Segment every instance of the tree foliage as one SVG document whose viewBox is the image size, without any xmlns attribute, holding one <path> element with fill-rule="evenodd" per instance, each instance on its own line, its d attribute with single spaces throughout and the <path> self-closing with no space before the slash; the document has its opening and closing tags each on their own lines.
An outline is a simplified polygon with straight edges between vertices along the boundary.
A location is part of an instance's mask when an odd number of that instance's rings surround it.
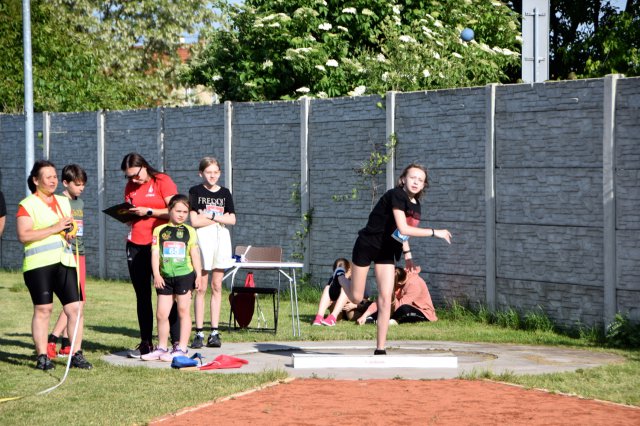
<svg viewBox="0 0 640 426">
<path fill-rule="evenodd" d="M 205 0 L 151 0 L 134 2 L 123 0 L 100 1 L 96 0 L 32 0 L 31 6 L 32 49 L 33 55 L 34 110 L 62 111 L 133 108 L 156 105 L 165 101 L 175 82 L 180 63 L 177 52 L 182 34 L 195 32 L 204 25 L 210 25 L 216 17 Z M 24 98 L 22 16 L 22 0 L 4 0 L 0 5 L 0 50 L 4 53 L 0 65 L 0 107 L 2 112 L 22 112 Z"/>
<path fill-rule="evenodd" d="M 549 73 L 551 79 L 565 79 L 574 76 L 580 78 L 600 77 L 612 73 L 620 73 L 630 76 L 640 75 L 640 0 L 627 0 L 623 10 L 616 9 L 609 0 L 584 0 L 580 1 L 568 0 L 550 0 L 550 60 Z M 522 10 L 522 0 L 514 0 L 511 5 L 519 15 Z"/>
<path fill-rule="evenodd" d="M 495 0 L 405 0 L 396 4 L 383 0 L 246 0 L 244 6 L 221 0 L 216 5 L 228 18 L 226 25 L 210 29 L 205 35 L 206 47 L 194 60 L 183 78 L 191 84 L 203 84 L 213 88 L 223 100 L 252 101 L 295 98 L 303 95 L 326 97 L 380 93 L 390 90 L 404 91 L 477 85 L 508 80 L 506 72 L 519 64 L 520 35 L 517 15 L 503 3 Z M 460 39 L 460 32 L 466 26 L 475 30 L 475 40 L 466 43 Z"/>
</svg>

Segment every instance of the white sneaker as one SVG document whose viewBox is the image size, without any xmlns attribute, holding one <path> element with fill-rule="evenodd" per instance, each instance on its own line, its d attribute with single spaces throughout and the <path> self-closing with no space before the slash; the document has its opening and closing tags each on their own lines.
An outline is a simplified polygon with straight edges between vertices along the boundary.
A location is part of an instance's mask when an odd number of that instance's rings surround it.
<svg viewBox="0 0 640 426">
<path fill-rule="evenodd" d="M 167 351 L 158 358 L 162 361 L 169 362 L 171 362 L 175 356 L 187 356 L 187 351 L 184 351 L 180 349 L 176 349 L 170 352 Z"/>
<path fill-rule="evenodd" d="M 394 319 L 390 319 L 389 322 L 390 327 L 392 325 L 398 325 L 398 322 Z"/>
<path fill-rule="evenodd" d="M 141 359 L 145 361 L 153 361 L 160 360 L 162 356 L 168 352 L 168 351 L 169 350 L 158 347 L 153 351 L 149 353 L 140 356 Z"/>
</svg>

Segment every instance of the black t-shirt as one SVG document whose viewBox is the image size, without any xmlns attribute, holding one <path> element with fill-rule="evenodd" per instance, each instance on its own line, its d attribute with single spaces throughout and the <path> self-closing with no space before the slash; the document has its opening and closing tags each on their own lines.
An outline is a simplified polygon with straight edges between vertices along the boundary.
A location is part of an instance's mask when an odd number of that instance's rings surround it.
<svg viewBox="0 0 640 426">
<path fill-rule="evenodd" d="M 0 217 L 2 217 L 6 216 L 7 212 L 6 209 L 6 205 L 3 193 L 0 190 Z"/>
<path fill-rule="evenodd" d="M 201 210 L 210 216 L 215 213 L 217 215 L 222 215 L 226 213 L 235 213 L 232 196 L 229 190 L 224 187 L 220 187 L 217 191 L 213 192 L 207 189 L 203 184 L 200 184 L 189 188 L 189 200 L 191 210 L 197 212 Z"/>
<path fill-rule="evenodd" d="M 365 227 L 359 231 L 360 238 L 375 248 L 380 248 L 384 244 L 401 244 L 392 237 L 393 233 L 397 228 L 393 214 L 393 208 L 406 212 L 407 222 L 410 226 L 418 226 L 421 214 L 421 206 L 417 199 L 415 204 L 411 202 L 406 192 L 399 186 L 388 191 L 382 196 L 369 215 L 368 221 Z"/>
</svg>

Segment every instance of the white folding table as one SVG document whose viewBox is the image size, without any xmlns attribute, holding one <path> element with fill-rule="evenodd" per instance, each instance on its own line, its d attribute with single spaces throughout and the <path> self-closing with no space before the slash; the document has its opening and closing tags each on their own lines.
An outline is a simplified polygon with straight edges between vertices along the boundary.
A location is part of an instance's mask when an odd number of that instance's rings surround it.
<svg viewBox="0 0 640 426">
<path fill-rule="evenodd" d="M 229 289 L 233 288 L 236 274 L 240 269 L 253 270 L 274 270 L 283 276 L 288 280 L 289 284 L 291 307 L 292 325 L 293 336 L 301 336 L 298 304 L 296 276 L 295 271 L 304 267 L 304 263 L 294 262 L 281 262 L 253 261 L 251 262 L 236 262 L 227 272 L 223 278 L 223 280 L 230 276 L 231 278 Z"/>
</svg>

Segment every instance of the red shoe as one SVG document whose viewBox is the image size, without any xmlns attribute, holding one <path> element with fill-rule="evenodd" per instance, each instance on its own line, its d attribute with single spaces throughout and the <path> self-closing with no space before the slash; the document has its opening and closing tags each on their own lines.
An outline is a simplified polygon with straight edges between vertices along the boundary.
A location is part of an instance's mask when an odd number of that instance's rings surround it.
<svg viewBox="0 0 640 426">
<path fill-rule="evenodd" d="M 336 324 L 336 320 L 335 318 L 331 313 L 328 317 L 323 320 L 322 321 L 321 323 L 326 326 L 335 326 Z"/>
<path fill-rule="evenodd" d="M 57 354 L 56 343 L 50 342 L 47 345 L 47 356 L 49 359 L 53 359 L 57 357 Z"/>
<path fill-rule="evenodd" d="M 58 353 L 58 356 L 61 357 L 65 357 L 69 356 L 71 351 L 71 347 L 69 346 L 65 346 L 67 347 L 62 347 Z"/>
<path fill-rule="evenodd" d="M 322 315 L 316 315 L 314 321 L 312 322 L 312 326 L 321 326 L 322 324 L 323 319 Z"/>
</svg>

